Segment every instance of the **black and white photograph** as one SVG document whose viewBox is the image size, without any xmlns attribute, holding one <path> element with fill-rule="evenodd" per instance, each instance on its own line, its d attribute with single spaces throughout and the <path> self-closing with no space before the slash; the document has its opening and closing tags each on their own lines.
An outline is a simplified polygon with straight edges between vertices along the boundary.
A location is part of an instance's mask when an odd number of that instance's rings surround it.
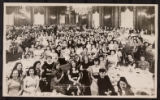
<svg viewBox="0 0 160 100">
<path fill-rule="evenodd" d="M 158 39 L 158 4 L 98 4 L 88 3 L 89 4 L 81 3 L 4 3 L 3 20 L 3 73 L 3 97 L 52 97 L 50 98 L 58 97 L 65 97 L 113 98 L 157 98 L 157 83 Z"/>
</svg>

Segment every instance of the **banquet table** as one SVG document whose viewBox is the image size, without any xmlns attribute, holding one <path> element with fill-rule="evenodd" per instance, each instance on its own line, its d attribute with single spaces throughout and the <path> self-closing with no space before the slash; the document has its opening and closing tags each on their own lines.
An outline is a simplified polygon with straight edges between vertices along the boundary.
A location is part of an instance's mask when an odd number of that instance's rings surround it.
<svg viewBox="0 0 160 100">
<path fill-rule="evenodd" d="M 132 89 L 135 94 L 135 95 L 139 95 L 138 92 L 144 92 L 148 94 L 146 95 L 154 95 L 155 85 L 155 81 L 153 77 L 154 74 L 149 72 L 150 71 L 146 71 L 139 69 L 135 69 L 129 68 L 125 66 L 120 66 L 122 67 L 114 68 L 114 67 L 109 69 L 107 73 L 109 76 L 113 85 L 117 85 L 117 83 L 120 77 L 125 77 L 130 85 Z"/>
<path fill-rule="evenodd" d="M 140 95 L 137 93 L 141 92 L 144 92 L 148 94 L 146 95 L 153 95 L 156 93 L 154 92 L 156 88 L 155 87 L 155 81 L 153 75 L 154 77 L 154 73 L 148 72 L 150 71 L 146 71 L 139 69 L 133 69 L 125 66 L 121 66 L 119 67 L 113 67 L 109 68 L 108 72 L 107 70 L 107 75 L 109 76 L 113 86 L 117 86 L 117 83 L 120 78 L 121 77 L 125 77 L 130 85 L 131 85 L 131 87 L 133 91 L 136 95 Z M 20 60 L 16 61 L 15 61 L 7 63 L 5 67 L 4 65 L 5 72 L 4 70 L 5 74 L 4 72 L 5 77 L 9 77 L 10 74 L 16 62 L 22 62 L 23 66 L 27 66 L 24 64 L 28 64 L 24 61 Z M 33 65 L 34 62 L 38 60 L 39 59 L 31 59 L 29 65 Z M 39 93 L 39 95 L 54 95 L 50 93 L 49 94 L 45 93 L 44 93 Z M 42 59 L 42 65 L 44 61 Z"/>
</svg>

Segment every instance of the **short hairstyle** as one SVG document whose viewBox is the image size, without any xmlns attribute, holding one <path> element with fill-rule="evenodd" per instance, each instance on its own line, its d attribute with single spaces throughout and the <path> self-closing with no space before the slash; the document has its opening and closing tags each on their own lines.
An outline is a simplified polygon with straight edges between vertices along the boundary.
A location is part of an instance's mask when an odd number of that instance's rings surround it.
<svg viewBox="0 0 160 100">
<path fill-rule="evenodd" d="M 99 58 L 102 57 L 104 58 L 104 55 L 99 55 Z"/>
<path fill-rule="evenodd" d="M 110 55 L 112 51 L 115 53 L 117 52 L 114 50 L 110 50 Z"/>
<path fill-rule="evenodd" d="M 102 68 L 98 70 L 100 71 L 98 72 L 106 72 L 106 69 Z"/>
<path fill-rule="evenodd" d="M 98 64 L 100 64 L 100 61 L 97 57 L 96 59 L 95 57 L 94 62 L 97 61 L 98 61 Z"/>
<path fill-rule="evenodd" d="M 52 59 L 52 56 L 47 56 L 47 60 L 48 58 Z"/>
</svg>

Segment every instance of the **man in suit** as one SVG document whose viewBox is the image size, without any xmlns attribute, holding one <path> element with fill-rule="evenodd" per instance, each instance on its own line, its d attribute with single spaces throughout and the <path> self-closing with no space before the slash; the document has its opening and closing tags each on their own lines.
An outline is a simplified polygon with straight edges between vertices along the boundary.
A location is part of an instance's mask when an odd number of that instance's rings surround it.
<svg viewBox="0 0 160 100">
<path fill-rule="evenodd" d="M 102 68 L 103 69 L 99 69 L 99 74 L 98 81 L 97 82 L 99 95 L 117 95 L 117 93 L 115 93 L 115 91 L 114 87 L 113 87 L 109 77 L 110 76 L 106 75 L 106 69 Z"/>
</svg>

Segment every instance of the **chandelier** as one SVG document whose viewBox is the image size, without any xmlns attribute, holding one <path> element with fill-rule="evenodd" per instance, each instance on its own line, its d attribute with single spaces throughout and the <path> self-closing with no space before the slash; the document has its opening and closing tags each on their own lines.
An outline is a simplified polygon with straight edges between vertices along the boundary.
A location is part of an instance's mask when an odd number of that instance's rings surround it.
<svg viewBox="0 0 160 100">
<path fill-rule="evenodd" d="M 27 10 L 27 7 L 25 6 L 21 6 L 20 10 L 19 8 L 19 14 L 21 15 L 17 16 L 23 19 L 25 19 L 25 17 L 30 18 L 30 14 Z"/>
<path fill-rule="evenodd" d="M 82 15 L 84 15 L 91 11 L 92 11 L 92 6 L 88 5 L 73 5 L 72 8 L 73 11 L 74 9 L 75 13 Z"/>
</svg>

